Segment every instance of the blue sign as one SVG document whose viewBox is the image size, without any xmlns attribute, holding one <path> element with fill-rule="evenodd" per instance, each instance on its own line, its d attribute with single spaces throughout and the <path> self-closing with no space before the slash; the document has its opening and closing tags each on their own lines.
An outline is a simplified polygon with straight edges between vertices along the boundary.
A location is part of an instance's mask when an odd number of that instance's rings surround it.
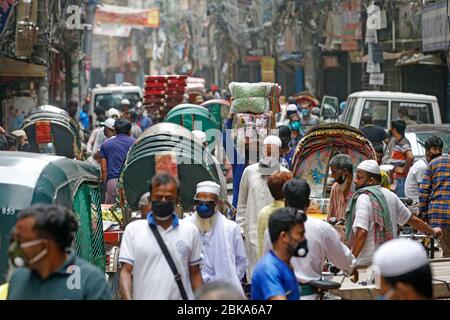
<svg viewBox="0 0 450 320">
<path fill-rule="evenodd" d="M 13 0 L 0 0 L 0 35 L 1 35 L 5 28 L 12 11 L 12 8 L 15 1 Z"/>
</svg>

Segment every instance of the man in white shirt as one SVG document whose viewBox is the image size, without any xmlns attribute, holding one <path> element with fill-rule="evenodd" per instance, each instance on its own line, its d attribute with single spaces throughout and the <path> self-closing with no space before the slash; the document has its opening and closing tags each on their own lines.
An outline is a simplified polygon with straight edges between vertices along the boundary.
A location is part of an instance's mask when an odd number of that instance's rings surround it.
<svg viewBox="0 0 450 320">
<path fill-rule="evenodd" d="M 258 259 L 258 237 L 257 226 L 258 216 L 262 208 L 270 204 L 274 201 L 267 184 L 267 179 L 272 173 L 282 171 L 287 172 L 290 171 L 281 166 L 279 159 L 282 144 L 280 139 L 275 136 L 267 136 L 264 141 L 264 156 L 260 161 L 245 168 L 241 179 L 238 199 L 236 221 L 240 227 L 241 231 L 244 235 L 244 239 L 248 261 L 247 275 L 247 280 L 250 281 L 253 269 Z"/>
<path fill-rule="evenodd" d="M 205 283 L 220 281 L 226 281 L 233 285 L 244 296 L 241 281 L 244 276 L 247 265 L 247 261 L 243 239 L 238 225 L 233 221 L 229 220 L 216 209 L 221 193 L 220 186 L 214 182 L 210 181 L 205 181 L 198 184 L 195 197 L 196 212 L 191 216 L 186 218 L 186 220 L 196 225 L 200 232 L 202 243 L 203 260 L 201 270 L 203 279 Z"/>
<path fill-rule="evenodd" d="M 192 223 L 178 219 L 174 211 L 175 204 L 178 200 L 179 184 L 177 179 L 165 173 L 157 174 L 152 180 L 151 188 L 152 212 L 148 215 L 146 220 L 137 220 L 131 223 L 126 227 L 121 244 L 119 260 L 122 265 L 120 277 L 120 283 L 122 298 L 128 300 L 178 300 L 182 298 L 181 290 L 178 286 L 174 275 L 149 225 L 155 226 L 167 247 L 176 267 L 188 299 L 194 299 L 194 291 L 201 287 L 203 283 L 200 269 L 201 257 L 201 239 L 197 228 Z"/>
<path fill-rule="evenodd" d="M 298 281 L 302 290 L 301 296 L 301 300 L 313 300 L 317 299 L 317 294 L 314 288 L 307 283 L 313 280 L 320 280 L 326 258 L 336 267 L 348 275 L 353 274 L 358 275 L 354 265 L 354 258 L 349 248 L 344 245 L 341 241 L 338 233 L 330 224 L 325 221 L 309 216 L 304 225 L 309 252 L 305 258 L 292 258 L 291 263 Z M 311 190 L 309 185 L 304 179 L 294 178 L 286 183 L 283 188 L 283 192 L 285 196 L 286 205 L 305 212 L 309 206 L 310 202 L 309 198 Z M 266 231 L 264 245 L 264 253 L 271 249 L 270 243 L 267 230 Z"/>
<path fill-rule="evenodd" d="M 415 200 L 417 203 L 419 200 L 419 186 L 431 160 L 442 155 L 443 143 L 442 139 L 436 136 L 432 136 L 425 143 L 425 158 L 419 159 L 410 169 L 407 176 L 405 184 L 405 196 L 410 199 Z"/>
<path fill-rule="evenodd" d="M 90 156 L 87 160 L 92 164 L 97 165 L 95 166 L 100 167 L 99 158 L 99 150 L 104 141 L 110 137 L 114 136 L 115 132 L 114 123 L 115 125 L 115 121 L 113 118 L 109 118 L 100 123 L 100 127 L 96 128 L 91 134 L 86 146 L 87 152 Z"/>
<path fill-rule="evenodd" d="M 381 173 L 380 168 L 375 160 L 367 160 L 360 163 L 356 171 L 355 186 L 356 191 L 349 203 L 346 214 L 346 239 L 352 250 L 353 255 L 357 258 L 357 266 L 369 266 L 372 262 L 373 256 L 376 249 L 383 243 L 397 237 L 397 225 L 401 226 L 408 224 L 420 231 L 432 235 L 437 235 L 441 232 L 439 228 L 433 229 L 427 224 L 413 215 L 400 200 L 397 195 L 387 189 L 380 186 L 381 178 Z"/>
</svg>

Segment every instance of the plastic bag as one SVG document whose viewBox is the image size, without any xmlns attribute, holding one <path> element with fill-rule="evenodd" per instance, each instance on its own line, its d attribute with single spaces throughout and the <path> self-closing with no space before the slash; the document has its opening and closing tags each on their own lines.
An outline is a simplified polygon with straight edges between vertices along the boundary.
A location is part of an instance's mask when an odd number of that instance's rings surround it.
<svg viewBox="0 0 450 320">
<path fill-rule="evenodd" d="M 266 97 L 269 95 L 271 88 L 271 84 L 265 83 L 258 83 L 236 82 L 231 82 L 229 86 L 230 91 L 232 95 L 235 99 L 254 97 Z"/>
</svg>

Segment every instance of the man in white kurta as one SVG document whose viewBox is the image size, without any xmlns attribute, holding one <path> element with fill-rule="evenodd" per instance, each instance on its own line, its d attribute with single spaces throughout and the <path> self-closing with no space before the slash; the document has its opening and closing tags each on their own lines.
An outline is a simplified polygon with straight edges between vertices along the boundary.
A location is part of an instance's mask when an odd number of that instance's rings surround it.
<svg viewBox="0 0 450 320">
<path fill-rule="evenodd" d="M 243 234 L 248 261 L 247 275 L 247 280 L 249 283 L 252 276 L 253 269 L 258 259 L 258 229 L 257 231 L 258 216 L 262 208 L 270 204 L 274 201 L 267 184 L 267 179 L 274 171 L 290 171 L 280 165 L 279 159 L 281 144 L 281 140 L 275 136 L 268 136 L 264 141 L 264 158 L 257 163 L 249 166 L 245 169 L 240 184 L 240 188 L 238 200 L 236 220 Z"/>
<path fill-rule="evenodd" d="M 247 262 L 243 239 L 238 225 L 233 221 L 229 220 L 216 210 L 216 206 L 221 193 L 219 184 L 209 181 L 205 181 L 197 185 L 197 190 L 195 199 L 196 207 L 196 212 L 191 216 L 184 219 L 196 225 L 200 232 L 202 243 L 202 248 L 203 262 L 201 268 L 202 278 L 205 283 L 211 282 L 224 281 L 233 285 L 244 296 L 241 281 L 245 274 Z"/>
</svg>

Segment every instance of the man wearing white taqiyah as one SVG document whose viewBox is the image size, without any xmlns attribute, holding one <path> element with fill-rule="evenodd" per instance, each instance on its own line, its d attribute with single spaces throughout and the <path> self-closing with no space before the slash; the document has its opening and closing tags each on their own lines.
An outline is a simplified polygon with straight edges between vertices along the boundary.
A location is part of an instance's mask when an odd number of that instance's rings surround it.
<svg viewBox="0 0 450 320">
<path fill-rule="evenodd" d="M 196 225 L 200 232 L 202 240 L 202 245 L 203 261 L 201 270 L 203 279 L 205 283 L 219 281 L 225 281 L 230 283 L 244 295 L 241 282 L 244 276 L 247 265 L 247 260 L 243 240 L 238 225 L 233 221 L 229 220 L 222 215 L 216 208 L 221 194 L 219 185 L 211 181 L 206 181 L 198 184 L 195 197 L 196 213 L 184 220 L 191 222 Z"/>
<path fill-rule="evenodd" d="M 274 201 L 267 184 L 267 179 L 272 173 L 282 171 L 289 172 L 289 170 L 280 165 L 279 157 L 280 158 L 282 142 L 277 136 L 267 136 L 263 143 L 263 148 L 264 157 L 257 163 L 250 165 L 244 170 L 240 184 L 237 208 L 236 221 L 240 227 L 241 231 L 244 235 L 244 239 L 248 261 L 248 265 L 246 277 L 249 282 L 252 277 L 252 271 L 258 259 L 258 233 L 257 226 L 258 216 L 262 209 Z"/>
<path fill-rule="evenodd" d="M 389 241 L 379 247 L 374 256 L 374 264 L 379 272 L 382 298 L 392 300 L 414 300 L 433 299 L 432 274 L 426 251 L 422 245 L 415 241 L 402 238 Z"/>
<path fill-rule="evenodd" d="M 357 258 L 357 266 L 368 266 L 371 264 L 374 252 L 380 245 L 387 241 L 397 237 L 397 225 L 401 226 L 408 224 L 420 231 L 432 235 L 437 235 L 441 232 L 439 228 L 433 229 L 427 224 L 413 215 L 409 211 L 396 194 L 380 186 L 381 180 L 381 171 L 379 166 L 375 160 L 367 160 L 360 163 L 357 168 L 355 180 L 355 192 L 347 208 L 345 217 L 346 223 L 346 238 L 347 244 L 352 250 L 353 255 Z"/>
</svg>

